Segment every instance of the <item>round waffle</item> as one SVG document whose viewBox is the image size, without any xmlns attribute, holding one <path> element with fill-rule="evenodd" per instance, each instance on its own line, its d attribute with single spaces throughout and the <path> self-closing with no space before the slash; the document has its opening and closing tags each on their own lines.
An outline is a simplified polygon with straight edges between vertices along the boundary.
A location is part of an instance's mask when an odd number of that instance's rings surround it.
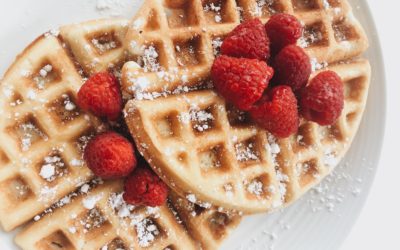
<svg viewBox="0 0 400 250">
<path fill-rule="evenodd" d="M 250 213 L 275 210 L 299 198 L 309 189 L 314 186 L 336 166 L 347 150 L 357 131 L 366 102 L 370 77 L 370 67 L 368 61 L 354 58 L 367 49 L 368 42 L 347 1 L 304 1 L 172 1 L 152 0 L 147 2 L 132 21 L 127 34 L 126 45 L 133 62 L 126 63 L 122 72 L 122 81 L 125 98 L 134 98 L 125 107 L 126 121 L 139 149 L 153 168 L 169 186 L 182 196 L 194 196 L 197 203 L 209 203 L 231 210 L 238 210 Z M 299 132 L 288 139 L 279 140 L 252 124 L 246 115 L 228 105 L 213 90 L 199 90 L 212 88 L 209 79 L 210 67 L 224 36 L 243 20 L 259 16 L 264 22 L 275 12 L 288 12 L 298 17 L 305 27 L 305 32 L 299 42 L 310 56 L 314 70 L 332 69 L 342 77 L 346 89 L 345 108 L 337 123 L 328 127 L 323 127 L 311 122 L 302 121 Z"/>
</svg>

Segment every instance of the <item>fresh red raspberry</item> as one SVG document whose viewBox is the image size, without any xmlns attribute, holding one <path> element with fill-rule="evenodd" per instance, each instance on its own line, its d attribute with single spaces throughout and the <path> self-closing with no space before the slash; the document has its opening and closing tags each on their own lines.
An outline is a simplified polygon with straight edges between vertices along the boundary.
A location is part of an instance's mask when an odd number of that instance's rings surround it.
<svg viewBox="0 0 400 250">
<path fill-rule="evenodd" d="M 288 86 L 281 85 L 273 88 L 256 103 L 250 111 L 250 115 L 256 123 L 277 137 L 281 138 L 285 138 L 297 132 L 299 125 L 299 118 L 298 113 L 297 100 L 291 88 Z"/>
<path fill-rule="evenodd" d="M 272 16 L 266 24 L 265 27 L 268 36 L 271 42 L 271 47 L 272 51 L 276 54 L 278 52 L 284 47 L 291 44 L 295 44 L 302 34 L 303 30 L 302 26 L 298 19 L 290 14 L 281 13 Z"/>
<path fill-rule="evenodd" d="M 275 74 L 274 77 L 273 82 L 277 84 L 285 84 L 290 86 L 295 91 L 306 85 L 310 76 L 312 70 L 310 60 L 308 56 L 303 49 L 295 45 L 289 45 L 282 49 L 275 58 L 274 63 Z"/>
<path fill-rule="evenodd" d="M 217 92 L 227 100 L 238 108 L 245 111 L 250 109 L 252 105 L 259 99 L 260 99 L 264 91 L 268 86 L 269 82 L 273 75 L 273 69 L 267 65 L 264 61 L 260 61 L 255 59 L 237 58 L 229 57 L 224 55 L 215 59 L 211 71 L 211 77 Z"/>
<path fill-rule="evenodd" d="M 136 166 L 137 161 L 134 152 L 133 145 L 124 137 L 114 132 L 106 132 L 101 134 L 100 134 L 90 140 L 84 151 L 84 158 L 88 166 L 96 176 L 106 179 L 111 179 L 124 177 L 130 174 Z"/>
<path fill-rule="evenodd" d="M 113 75 L 107 72 L 100 72 L 92 76 L 83 84 L 78 93 L 78 104 L 83 110 L 92 112 L 95 115 L 101 117 L 105 117 L 113 121 L 117 120 L 119 118 L 122 108 L 122 99 L 121 95 L 120 88 L 118 81 Z"/>
<path fill-rule="evenodd" d="M 149 169 L 144 167 L 138 167 L 125 181 L 124 192 L 125 190 L 123 197 L 126 202 L 133 205 L 139 205 L 150 206 L 154 207 L 163 205 L 166 201 L 168 193 L 168 189 L 165 183 L 153 172 Z"/>
<path fill-rule="evenodd" d="M 234 57 L 241 57 L 253 59 L 257 59 L 266 61 L 270 55 L 270 49 L 269 47 L 270 43 L 268 38 L 263 23 L 258 19 L 252 19 L 241 24 L 236 27 L 224 40 L 221 47 L 221 52 L 222 54 Z"/>
<path fill-rule="evenodd" d="M 300 91 L 300 99 L 299 101 L 302 115 L 308 120 L 313 121 L 321 125 L 332 125 L 340 116 L 344 106 L 344 89 L 342 80 L 334 71 L 325 71 L 320 73 L 312 79 L 308 85 Z"/>
</svg>

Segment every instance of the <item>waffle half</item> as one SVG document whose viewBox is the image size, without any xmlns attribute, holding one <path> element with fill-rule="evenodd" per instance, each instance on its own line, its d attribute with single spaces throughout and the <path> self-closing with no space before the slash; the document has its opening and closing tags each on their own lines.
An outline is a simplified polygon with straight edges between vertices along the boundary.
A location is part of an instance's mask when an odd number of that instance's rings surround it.
<svg viewBox="0 0 400 250">
<path fill-rule="evenodd" d="M 192 209 L 196 206 L 188 202 L 183 206 L 182 200 L 175 196 L 168 204 L 157 209 L 129 206 L 122 201 L 122 182 L 118 181 L 105 183 L 94 178 L 82 159 L 82 152 L 86 143 L 93 134 L 108 128 L 94 117 L 79 110 L 75 103 L 77 91 L 87 76 L 100 71 L 111 70 L 119 77 L 121 68 L 126 59 L 126 54 L 122 45 L 127 28 L 127 20 L 113 20 L 99 20 L 65 26 L 59 30 L 54 30 L 38 38 L 21 54 L 10 68 L 2 81 L 0 94 L 1 112 L 4 118 L 1 122 L 0 171 L 2 175 L 0 183 L 0 221 L 4 229 L 8 231 L 28 221 L 29 225 L 22 229 L 16 238 L 16 243 L 23 249 L 158 249 L 215 249 L 237 225 L 241 216 L 221 213 L 214 208 Z M 193 225 L 195 221 L 200 225 L 187 231 L 187 225 Z M 204 234 L 210 235 L 203 239 L 197 236 Z"/>
<path fill-rule="evenodd" d="M 101 184 L 89 190 L 73 195 L 70 202 L 64 206 L 53 211 L 27 226 L 15 239 L 17 245 L 26 250 L 57 249 L 109 249 L 195 249 L 216 249 L 240 220 L 240 216 L 223 214 L 212 208 L 198 208 L 193 210 L 194 205 L 175 196 L 169 199 L 168 204 L 160 207 L 137 207 L 124 203 L 122 196 L 122 182 L 116 181 Z M 206 237 L 198 237 L 202 234 Z M 190 226 L 190 231 L 186 229 Z M 196 222 L 197 226 L 193 227 Z"/>
<path fill-rule="evenodd" d="M 345 60 L 359 55 L 367 49 L 368 43 L 365 33 L 357 20 L 353 15 L 351 7 L 346 0 L 201 0 L 148 0 L 132 20 L 125 41 L 131 59 L 139 63 L 148 79 L 145 90 L 159 95 L 166 91 L 172 92 L 178 88 L 196 86 L 202 81 L 207 79 L 209 71 L 214 59 L 218 54 L 223 38 L 242 21 L 258 17 L 265 23 L 271 15 L 281 12 L 286 12 L 294 15 L 304 24 L 304 32 L 302 37 L 299 41 L 299 46 L 304 47 L 312 60 L 314 68 L 320 68 L 331 63 Z M 133 82 L 126 78 L 122 85 L 127 98 L 133 97 L 140 98 L 151 98 L 143 95 L 143 83 Z M 127 69 L 125 76 L 129 76 L 129 69 Z"/>
<path fill-rule="evenodd" d="M 80 110 L 76 104 L 76 94 L 87 75 L 100 70 L 107 70 L 123 60 L 122 39 L 126 33 L 127 20 L 115 20 L 99 20 L 63 27 L 59 30 L 53 30 L 38 38 L 22 52 L 8 70 L 1 82 L 0 101 L 0 111 L 2 115 L 0 122 L 0 153 L 1 157 L 0 178 L 0 222 L 5 230 L 11 230 L 27 221 L 81 185 L 93 178 L 92 174 L 82 161 L 82 152 L 89 138 L 98 132 L 105 130 L 106 126 L 94 117 Z"/>
<path fill-rule="evenodd" d="M 354 61 L 344 62 L 329 66 L 328 69 L 336 72 L 343 79 L 345 86 L 345 107 L 336 124 L 327 127 L 319 126 L 312 122 L 302 121 L 298 133 L 287 139 L 276 139 L 266 131 L 254 126 L 245 114 L 234 109 L 212 90 L 200 90 L 149 100 L 130 100 L 125 108 L 126 121 L 140 151 L 159 174 L 174 190 L 184 197 L 195 196 L 197 202 L 209 203 L 231 210 L 237 210 L 251 213 L 275 210 L 299 198 L 309 189 L 321 181 L 339 162 L 349 147 L 357 131 L 365 107 L 370 79 L 370 67 L 368 61 L 361 59 Z"/>
</svg>

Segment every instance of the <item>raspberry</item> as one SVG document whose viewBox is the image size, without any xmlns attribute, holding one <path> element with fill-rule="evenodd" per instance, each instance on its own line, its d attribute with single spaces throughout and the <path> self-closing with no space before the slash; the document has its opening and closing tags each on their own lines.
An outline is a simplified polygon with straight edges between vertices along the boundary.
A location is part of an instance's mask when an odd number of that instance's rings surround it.
<svg viewBox="0 0 400 250">
<path fill-rule="evenodd" d="M 332 125 L 340 116 L 344 106 L 344 89 L 342 80 L 334 71 L 325 71 L 320 73 L 312 79 L 308 85 L 300 91 L 300 99 L 299 101 L 302 115 L 308 120 L 313 121 L 321 125 Z"/>
<path fill-rule="evenodd" d="M 102 72 L 93 75 L 83 84 L 78 93 L 78 103 L 81 108 L 86 111 L 90 111 L 97 116 L 101 117 L 105 117 L 113 121 L 117 120 L 119 118 L 122 108 L 122 99 L 118 81 L 113 75 L 107 72 Z"/>
<path fill-rule="evenodd" d="M 270 55 L 269 43 L 270 43 L 263 25 L 259 19 L 253 19 L 243 23 L 239 25 L 225 38 L 221 47 L 221 52 L 222 54 L 234 57 L 242 57 L 246 58 L 264 60 L 264 61 L 268 59 Z"/>
<path fill-rule="evenodd" d="M 281 138 L 285 138 L 298 131 L 299 124 L 299 120 L 297 104 L 297 100 L 292 90 L 289 86 L 278 86 L 268 91 L 268 93 L 262 97 L 250 111 L 251 116 L 257 124 L 270 132 L 277 137 Z"/>
<path fill-rule="evenodd" d="M 271 42 L 271 48 L 274 53 L 278 52 L 284 47 L 291 44 L 295 44 L 301 36 L 303 31 L 301 23 L 299 22 L 297 18 L 291 15 L 282 13 L 272 16 L 266 24 L 265 27 L 267 34 Z"/>
<path fill-rule="evenodd" d="M 245 111 L 251 108 L 252 105 L 261 97 L 263 92 L 268 86 L 269 82 L 273 75 L 273 69 L 267 65 L 264 61 L 260 61 L 255 59 L 237 58 L 229 57 L 223 55 L 215 59 L 211 71 L 211 77 L 218 92 L 222 96 L 229 102 L 236 106 L 238 108 Z"/>
<path fill-rule="evenodd" d="M 153 172 L 149 168 L 139 167 L 125 180 L 124 193 L 123 197 L 126 202 L 133 205 L 139 205 L 150 206 L 154 207 L 163 205 L 166 201 L 168 193 L 168 189 L 165 183 Z"/>
<path fill-rule="evenodd" d="M 292 87 L 293 91 L 295 91 L 306 85 L 310 76 L 312 70 L 310 60 L 308 56 L 303 49 L 295 45 L 289 45 L 281 50 L 275 58 L 274 63 L 275 74 L 273 82 L 277 84 L 284 84 L 288 85 Z"/>
<path fill-rule="evenodd" d="M 133 146 L 126 138 L 114 132 L 106 132 L 95 137 L 89 142 L 84 152 L 84 158 L 88 166 L 93 172 L 95 175 L 104 179 L 109 179 L 125 177 L 133 171 L 136 166 L 136 159 Z"/>
</svg>

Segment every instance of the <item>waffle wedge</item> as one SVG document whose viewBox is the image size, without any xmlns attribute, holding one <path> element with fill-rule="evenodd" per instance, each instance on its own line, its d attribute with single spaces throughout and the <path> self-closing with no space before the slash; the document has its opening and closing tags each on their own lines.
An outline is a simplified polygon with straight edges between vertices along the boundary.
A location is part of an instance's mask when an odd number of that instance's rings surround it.
<svg viewBox="0 0 400 250">
<path fill-rule="evenodd" d="M 83 149 L 89 138 L 107 127 L 96 118 L 80 110 L 76 104 L 76 94 L 87 75 L 113 67 L 123 61 L 124 50 L 121 45 L 127 26 L 127 20 L 97 20 L 63 27 L 59 30 L 53 30 L 38 38 L 23 51 L 7 71 L 0 84 L 0 112 L 2 116 L 0 123 L 0 156 L 0 223 L 6 231 L 11 230 L 27 221 L 93 177 L 90 171 L 85 165 L 82 158 Z"/>
<path fill-rule="evenodd" d="M 137 207 L 126 204 L 122 197 L 122 184 L 119 180 L 102 184 L 76 196 L 66 205 L 55 210 L 51 213 L 43 216 L 39 221 L 33 222 L 21 231 L 16 238 L 17 245 L 26 250 L 53 249 L 163 249 L 215 249 L 232 228 L 234 228 L 239 220 L 239 216 L 232 217 L 218 212 L 213 209 L 205 209 L 199 214 L 187 216 L 184 220 L 180 218 L 189 209 L 176 200 L 181 198 L 170 199 L 167 205 L 155 208 L 147 207 Z M 195 223 L 199 223 L 198 227 L 187 232 L 186 223 Z M 197 237 L 202 234 L 207 237 L 201 238 Z M 174 209 L 179 204 L 179 210 Z M 215 231 L 219 235 L 212 235 Z"/>
<path fill-rule="evenodd" d="M 200 81 L 207 79 L 209 70 L 222 42 L 223 38 L 242 21 L 257 17 L 265 23 L 271 15 L 281 12 L 293 14 L 304 24 L 304 35 L 299 41 L 299 45 L 303 47 L 312 59 L 315 68 L 319 68 L 327 64 L 348 59 L 359 55 L 367 49 L 368 41 L 362 28 L 352 13 L 352 9 L 347 0 L 267 0 L 148 0 L 132 20 L 125 41 L 131 59 L 137 62 L 143 69 L 149 81 L 143 82 L 124 80 L 123 85 L 126 97 L 147 98 L 141 94 L 144 87 L 147 92 L 153 92 L 158 95 L 162 92 L 175 90 L 183 85 L 189 87 L 198 85 Z M 126 75 L 134 74 L 128 67 Z"/>
<path fill-rule="evenodd" d="M 179 212 L 174 209 L 176 202 L 171 199 L 169 204 L 156 209 L 128 206 L 122 200 L 122 183 L 117 181 L 105 183 L 96 179 L 85 165 L 81 155 L 88 138 L 107 127 L 94 117 L 79 110 L 75 104 L 76 93 L 86 76 L 99 71 L 111 70 L 118 75 L 122 64 L 127 60 L 122 45 L 127 26 L 127 20 L 114 20 L 99 20 L 65 26 L 58 31 L 54 30 L 40 37 L 27 48 L 10 68 L 2 81 L 1 104 L 1 111 L 5 118 L 1 120 L 3 142 L 1 144 L 1 192 L 0 221 L 5 230 L 10 230 L 30 220 L 32 221 L 16 237 L 16 243 L 23 249 L 124 249 L 169 249 L 198 249 L 218 246 L 237 223 L 226 224 L 219 219 L 217 228 L 213 210 L 220 216 L 224 215 L 214 209 L 204 209 L 208 216 L 185 217 L 185 223 L 178 217 L 190 208 L 181 206 Z M 217 229 L 222 237 L 201 239 L 191 236 L 212 232 Z M 194 219 L 202 225 L 188 233 L 184 223 L 192 224 Z M 235 222 L 239 222 L 239 216 L 235 215 Z M 230 216 L 223 216 L 230 222 Z M 135 226 L 131 227 L 134 220 Z"/>
<path fill-rule="evenodd" d="M 222 210 L 215 207 L 201 206 L 194 203 L 194 200 L 190 201 L 194 197 L 184 198 L 171 191 L 170 196 L 170 200 L 191 235 L 197 242 L 201 242 L 202 249 L 209 250 L 218 249 L 221 244 L 239 224 L 242 218 L 239 214 L 223 212 Z"/>
<path fill-rule="evenodd" d="M 201 90 L 149 100 L 130 100 L 125 107 L 126 121 L 140 151 L 164 181 L 183 197 L 195 196 L 196 202 L 210 203 L 231 210 L 237 210 L 249 213 L 269 211 L 279 208 L 299 198 L 309 189 L 321 181 L 339 162 L 351 144 L 359 125 L 365 107 L 370 79 L 370 67 L 368 61 L 361 59 L 332 65 L 327 68 L 334 71 L 344 80 L 346 92 L 344 111 L 335 125 L 323 127 L 311 122 L 302 121 L 298 133 L 287 139 L 276 139 L 265 131 L 252 124 L 246 116 L 228 105 L 212 90 Z"/>
</svg>

